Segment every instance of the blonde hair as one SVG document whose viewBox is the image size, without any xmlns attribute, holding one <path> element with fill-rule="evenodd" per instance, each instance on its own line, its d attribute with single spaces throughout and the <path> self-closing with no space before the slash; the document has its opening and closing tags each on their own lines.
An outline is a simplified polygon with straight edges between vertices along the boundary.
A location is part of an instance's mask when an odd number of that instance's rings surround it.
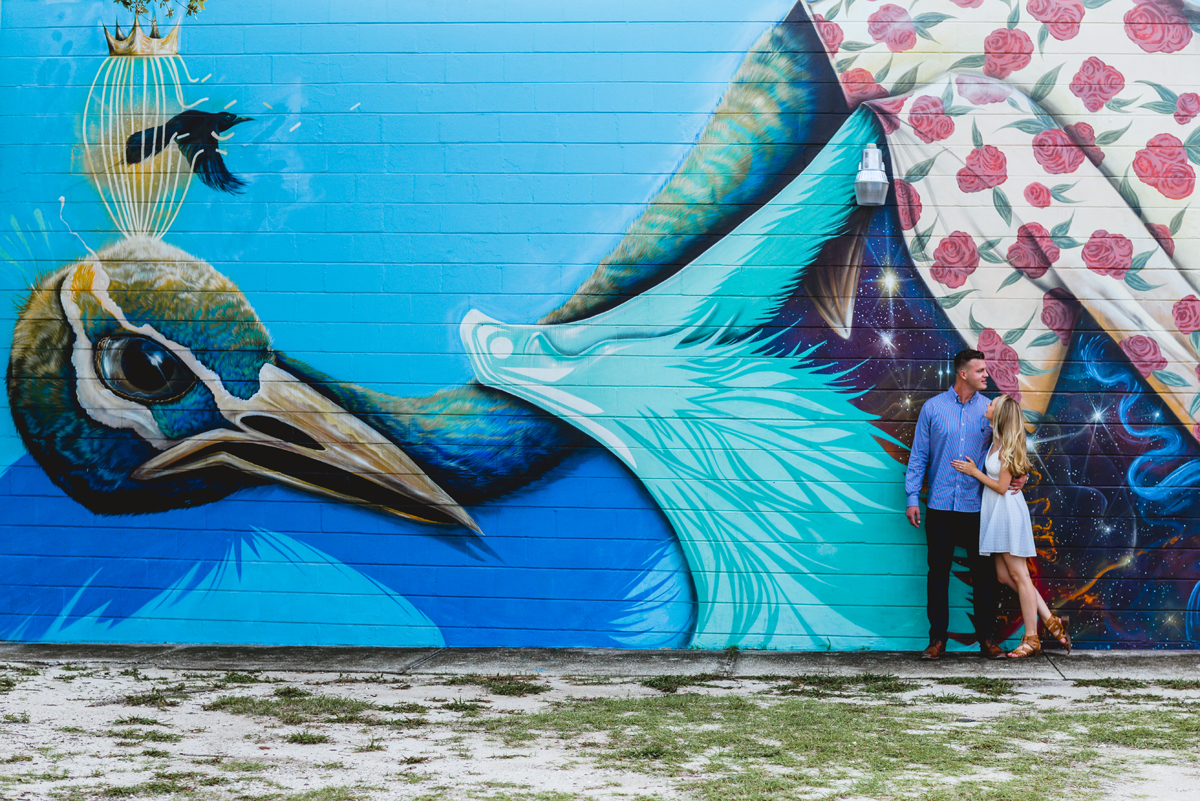
<svg viewBox="0 0 1200 801">
<path fill-rule="evenodd" d="M 1002 467 L 1007 469 L 1014 478 L 1026 475 L 1031 471 L 1032 465 L 1028 456 L 1025 427 L 1025 420 L 1020 403 L 1008 395 L 1001 395 L 995 401 L 996 405 L 993 412 L 993 427 L 998 445 L 998 455 Z"/>
</svg>

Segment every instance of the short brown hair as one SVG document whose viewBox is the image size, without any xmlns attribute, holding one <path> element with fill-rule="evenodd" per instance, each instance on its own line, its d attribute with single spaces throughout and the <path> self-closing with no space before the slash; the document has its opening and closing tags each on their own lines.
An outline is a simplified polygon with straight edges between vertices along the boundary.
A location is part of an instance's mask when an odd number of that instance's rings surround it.
<svg viewBox="0 0 1200 801">
<path fill-rule="evenodd" d="M 954 373 L 956 375 L 968 365 L 970 361 L 977 360 L 985 360 L 985 354 L 979 350 L 969 349 L 965 349 L 958 352 L 954 358 Z"/>
</svg>

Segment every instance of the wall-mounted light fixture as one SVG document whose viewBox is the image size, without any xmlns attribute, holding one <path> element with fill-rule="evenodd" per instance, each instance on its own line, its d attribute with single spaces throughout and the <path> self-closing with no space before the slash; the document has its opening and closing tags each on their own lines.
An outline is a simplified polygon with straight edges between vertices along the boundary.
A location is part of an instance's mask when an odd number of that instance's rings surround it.
<svg viewBox="0 0 1200 801">
<path fill-rule="evenodd" d="M 867 145 L 863 151 L 860 166 L 855 182 L 855 190 L 857 203 L 862 206 L 879 206 L 884 204 L 887 196 L 889 185 L 883 165 L 882 153 L 873 143 Z"/>
</svg>

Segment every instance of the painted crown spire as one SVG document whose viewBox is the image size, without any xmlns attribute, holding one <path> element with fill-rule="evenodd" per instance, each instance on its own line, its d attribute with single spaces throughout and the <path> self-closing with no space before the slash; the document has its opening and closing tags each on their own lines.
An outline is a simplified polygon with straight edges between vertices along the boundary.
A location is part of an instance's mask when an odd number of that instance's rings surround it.
<svg viewBox="0 0 1200 801">
<path fill-rule="evenodd" d="M 161 56 L 178 54 L 179 22 L 164 38 L 160 35 L 156 20 L 152 21 L 152 26 L 148 36 L 142 29 L 139 22 L 135 17 L 135 22 L 128 36 L 123 36 L 118 22 L 114 24 L 114 33 L 109 33 L 108 28 L 104 26 L 110 56 Z"/>
</svg>

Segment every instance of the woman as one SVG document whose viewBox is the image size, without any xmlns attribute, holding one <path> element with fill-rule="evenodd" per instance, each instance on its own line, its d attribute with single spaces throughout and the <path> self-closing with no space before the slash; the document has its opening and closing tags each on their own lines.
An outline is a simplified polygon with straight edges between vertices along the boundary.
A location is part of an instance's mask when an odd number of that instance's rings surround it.
<svg viewBox="0 0 1200 801">
<path fill-rule="evenodd" d="M 1013 478 L 1029 474 L 1031 466 L 1027 451 L 1024 414 L 1019 403 L 1008 395 L 1001 395 L 988 405 L 984 415 L 993 425 L 992 445 L 985 460 L 986 474 L 978 468 L 970 457 L 952 461 L 953 468 L 977 479 L 987 488 L 982 498 L 979 553 L 994 555 L 998 580 L 1016 591 L 1020 602 L 1025 632 L 1020 645 L 1006 656 L 1013 658 L 1023 658 L 1041 653 L 1041 645 L 1037 632 L 1037 622 L 1040 617 L 1048 631 L 1069 651 L 1072 643 L 1062 620 L 1052 614 L 1031 580 L 1027 560 L 1036 557 L 1030 514 L 1022 493 L 1008 494 L 1009 486 Z"/>
</svg>

